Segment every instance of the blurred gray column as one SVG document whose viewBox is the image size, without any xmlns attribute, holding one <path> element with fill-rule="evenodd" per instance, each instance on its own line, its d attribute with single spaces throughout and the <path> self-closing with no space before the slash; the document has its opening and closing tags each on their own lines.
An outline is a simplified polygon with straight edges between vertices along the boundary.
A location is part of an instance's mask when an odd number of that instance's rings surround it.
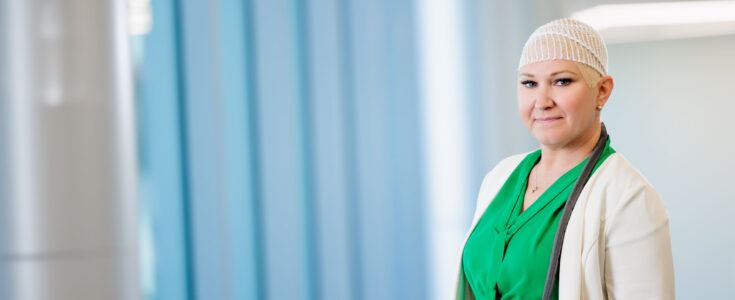
<svg viewBox="0 0 735 300">
<path fill-rule="evenodd" d="M 129 55 L 125 0 L 0 0 L 0 299 L 71 299 L 76 300 L 139 299 L 137 275 L 136 167 L 131 64 Z"/>
</svg>

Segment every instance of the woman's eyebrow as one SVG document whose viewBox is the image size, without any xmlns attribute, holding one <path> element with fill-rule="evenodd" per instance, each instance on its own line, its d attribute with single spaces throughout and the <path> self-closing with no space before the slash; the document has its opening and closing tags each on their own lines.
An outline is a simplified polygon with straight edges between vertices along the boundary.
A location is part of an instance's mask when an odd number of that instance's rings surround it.
<svg viewBox="0 0 735 300">
<path fill-rule="evenodd" d="M 561 73 L 570 73 L 574 75 L 578 75 L 576 73 L 570 70 L 562 70 L 554 72 L 549 75 L 550 77 Z M 522 76 L 531 77 L 531 78 L 536 77 L 532 74 L 526 73 L 521 73 L 520 75 Z"/>
<path fill-rule="evenodd" d="M 552 76 L 562 73 L 569 73 L 575 75 L 576 75 L 576 73 L 570 70 L 560 70 L 562 71 L 558 71 L 550 74 L 550 76 Z"/>
</svg>

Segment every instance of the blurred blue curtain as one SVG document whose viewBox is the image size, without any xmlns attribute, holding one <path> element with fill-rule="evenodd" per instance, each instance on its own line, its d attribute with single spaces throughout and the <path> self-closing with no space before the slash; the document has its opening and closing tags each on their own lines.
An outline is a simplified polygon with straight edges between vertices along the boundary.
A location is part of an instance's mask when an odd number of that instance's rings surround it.
<svg viewBox="0 0 735 300">
<path fill-rule="evenodd" d="M 153 255 L 147 299 L 427 299 L 427 254 L 423 194 L 420 112 L 414 3 L 410 1 L 375 0 L 153 0 L 154 30 L 144 38 L 137 74 L 142 206 L 151 240 L 143 242 Z"/>
</svg>

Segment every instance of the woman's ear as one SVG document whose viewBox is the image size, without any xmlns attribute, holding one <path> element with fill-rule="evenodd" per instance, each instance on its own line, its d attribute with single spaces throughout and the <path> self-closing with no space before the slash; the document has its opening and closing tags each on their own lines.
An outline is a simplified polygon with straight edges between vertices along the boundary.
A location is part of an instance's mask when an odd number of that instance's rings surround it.
<svg viewBox="0 0 735 300">
<path fill-rule="evenodd" d="M 598 106 L 604 106 L 608 100 L 611 94 L 614 87 L 614 80 L 610 75 L 606 75 L 601 78 L 597 87 L 598 91 L 597 97 L 596 101 Z"/>
</svg>

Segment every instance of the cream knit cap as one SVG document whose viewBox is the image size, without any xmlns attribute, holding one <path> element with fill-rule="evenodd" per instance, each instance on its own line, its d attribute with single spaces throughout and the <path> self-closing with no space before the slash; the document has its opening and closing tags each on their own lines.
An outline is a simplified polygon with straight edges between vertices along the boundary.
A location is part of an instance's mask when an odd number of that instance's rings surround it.
<svg viewBox="0 0 735 300">
<path fill-rule="evenodd" d="M 607 75 L 607 51 L 606 46 L 600 34 L 593 28 L 587 24 L 577 20 L 569 18 L 565 18 L 552 21 L 536 29 L 528 39 L 523 49 L 519 64 L 518 69 L 528 64 L 545 61 L 554 60 L 566 60 L 578 62 L 586 65 L 594 69 L 602 75 Z"/>
</svg>

